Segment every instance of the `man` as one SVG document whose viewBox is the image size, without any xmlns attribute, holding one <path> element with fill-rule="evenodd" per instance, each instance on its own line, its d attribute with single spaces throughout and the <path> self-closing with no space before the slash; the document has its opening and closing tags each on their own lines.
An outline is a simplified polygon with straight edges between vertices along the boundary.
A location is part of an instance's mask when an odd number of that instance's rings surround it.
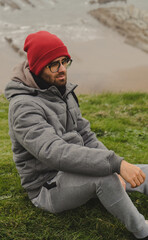
<svg viewBox="0 0 148 240">
<path fill-rule="evenodd" d="M 89 122 L 81 116 L 74 90 L 77 86 L 67 82 L 67 68 L 72 62 L 71 58 L 65 45 L 57 36 L 45 31 L 40 31 L 27 36 L 23 49 L 27 52 L 27 61 L 16 67 L 14 75 L 11 82 L 6 86 L 5 95 L 10 102 L 9 113 L 9 123 L 13 154 L 15 163 L 21 178 L 22 185 L 27 191 L 29 197 L 34 205 L 45 210 L 55 213 L 78 207 L 85 203 L 90 199 L 97 196 L 106 209 L 112 214 L 122 221 L 130 232 L 132 232 L 137 239 L 148 239 L 148 223 L 132 203 L 125 190 L 130 191 L 138 191 L 148 195 L 148 165 L 135 166 L 127 162 L 113 152 L 107 149 L 102 143 L 98 141 L 94 133 L 91 132 Z"/>
</svg>

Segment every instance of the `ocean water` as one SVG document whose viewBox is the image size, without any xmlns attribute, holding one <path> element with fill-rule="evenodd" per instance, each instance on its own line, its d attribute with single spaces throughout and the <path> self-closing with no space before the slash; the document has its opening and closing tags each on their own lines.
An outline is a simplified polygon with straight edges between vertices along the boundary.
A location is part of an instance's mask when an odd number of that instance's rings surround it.
<svg viewBox="0 0 148 240">
<path fill-rule="evenodd" d="M 0 77 L 1 85 L 0 92 L 4 90 L 6 83 L 9 82 L 11 76 L 11 72 L 14 66 L 23 60 L 12 48 L 8 43 L 5 38 L 12 40 L 12 44 L 19 47 L 22 51 L 26 36 L 30 33 L 42 30 L 46 30 L 59 36 L 64 42 L 68 48 L 73 60 L 73 64 L 69 71 L 70 81 L 79 85 L 79 93 L 97 93 L 103 91 L 118 91 L 125 90 L 132 91 L 143 90 L 147 89 L 148 64 L 148 55 L 140 50 L 124 44 L 124 39 L 111 29 L 104 26 L 91 16 L 88 12 L 93 9 L 100 7 L 129 5 L 133 4 L 141 10 L 148 11 L 148 0 L 127 0 L 127 3 L 120 2 L 116 3 L 114 2 L 105 5 L 91 4 L 89 0 L 29 0 L 30 4 L 23 0 L 14 0 L 8 2 L 17 4 L 21 9 L 15 9 L 10 6 L 0 6 L 0 56 L 1 66 Z"/>
<path fill-rule="evenodd" d="M 97 3 L 91 5 L 89 0 L 29 0 L 32 4 L 31 6 L 23 1 L 18 0 L 14 0 L 15 3 L 19 5 L 20 9 L 13 9 L 9 6 L 4 7 L 0 6 L 0 39 L 3 43 L 5 41 L 4 37 L 13 38 L 16 45 L 22 46 L 23 39 L 30 33 L 40 30 L 46 30 L 56 34 L 64 40 L 71 41 L 87 41 L 106 37 L 106 31 L 102 25 L 96 20 L 88 14 L 89 11 L 96 8 L 104 6 Z M 126 0 L 128 5 L 132 4 L 139 8 L 143 10 L 148 11 L 148 0 Z M 109 4 L 105 4 L 105 7 L 115 5 L 117 6 L 126 4 L 122 2 L 117 3 L 113 2 Z"/>
</svg>

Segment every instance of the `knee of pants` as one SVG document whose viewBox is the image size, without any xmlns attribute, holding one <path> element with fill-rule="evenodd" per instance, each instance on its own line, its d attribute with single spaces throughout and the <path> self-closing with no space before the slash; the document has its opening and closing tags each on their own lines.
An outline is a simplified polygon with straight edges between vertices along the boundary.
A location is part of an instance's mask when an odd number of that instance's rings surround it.
<svg viewBox="0 0 148 240">
<path fill-rule="evenodd" d="M 125 193 L 125 191 L 122 185 L 121 184 L 119 179 L 116 173 L 105 177 L 103 177 L 101 179 L 101 184 L 99 184 L 96 192 L 98 197 L 102 202 L 106 203 L 106 206 L 110 206 L 122 199 L 122 198 Z"/>
</svg>

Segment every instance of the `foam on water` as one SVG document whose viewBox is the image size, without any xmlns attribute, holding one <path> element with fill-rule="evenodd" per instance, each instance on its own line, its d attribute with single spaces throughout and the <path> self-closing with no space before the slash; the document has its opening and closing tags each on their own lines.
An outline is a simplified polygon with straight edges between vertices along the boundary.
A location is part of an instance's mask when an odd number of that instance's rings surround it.
<svg viewBox="0 0 148 240">
<path fill-rule="evenodd" d="M 4 35 L 8 37 L 13 37 L 18 38 L 21 33 L 23 37 L 28 34 L 35 31 L 42 30 L 46 30 L 56 34 L 60 37 L 64 39 L 75 41 L 87 41 L 95 39 L 105 38 L 105 34 L 104 29 L 101 24 L 91 17 L 88 13 L 89 10 L 99 7 L 99 4 L 90 4 L 88 0 L 74 0 L 30 0 L 30 4 L 24 1 L 17 0 L 13 0 L 20 8 L 20 10 L 16 9 L 12 9 L 9 5 L 4 7 L 0 6 L 0 36 Z M 147 0 L 128 0 L 128 4 L 134 3 L 140 7 L 148 8 L 148 4 Z M 113 2 L 112 5 L 122 5 L 124 2 L 116 3 Z"/>
<path fill-rule="evenodd" d="M 121 90 L 126 85 L 132 87 L 126 89 L 131 90 L 134 84 L 135 89 L 139 89 L 139 84 L 137 88 L 136 87 L 135 79 L 137 76 L 137 84 L 139 80 L 137 72 L 140 74 L 146 73 L 142 78 L 140 82 L 140 89 L 146 89 L 147 75 L 147 71 L 148 55 L 137 49 L 124 44 L 124 39 L 109 28 L 105 27 L 90 15 L 87 13 L 91 10 L 103 6 L 96 3 L 91 5 L 89 0 L 29 0 L 30 4 L 23 0 L 14 0 L 9 3 L 15 2 L 21 9 L 12 8 L 11 6 L 0 7 L 0 30 L 1 70 L 0 74 L 1 84 L 1 90 L 3 91 L 6 84 L 10 80 L 11 69 L 20 62 L 22 56 L 18 54 L 23 47 L 24 40 L 29 33 L 35 32 L 41 30 L 47 30 L 59 36 L 68 47 L 73 59 L 73 67 L 69 69 L 71 78 L 70 81 L 79 85 L 81 92 L 85 93 L 102 91 L 107 90 L 115 90 Z M 148 7 L 148 0 L 127 0 L 128 4 L 132 4 L 135 3 L 136 7 L 143 8 L 145 11 Z M 141 66 L 138 70 L 135 75 L 135 70 L 137 66 Z M 132 76 L 134 80 L 131 81 L 128 76 Z M 125 5 L 121 1 L 118 6 Z M 125 69 L 129 68 L 128 75 L 125 70 Z M 95 63 L 91 69 L 92 63 Z M 124 83 L 126 79 L 127 84 Z M 144 81 L 142 86 L 142 80 Z"/>
<path fill-rule="evenodd" d="M 90 39 L 94 39 L 98 37 L 102 34 L 98 27 L 99 23 L 94 19 L 87 13 L 90 10 L 96 6 L 89 4 L 89 0 L 81 0 L 81 2 L 77 0 L 73 1 L 74 0 L 59 0 L 55 1 L 39 0 L 36 1 L 32 0 L 31 3 L 36 7 L 32 7 L 19 0 L 14 1 L 20 6 L 21 10 L 13 9 L 13 10 L 9 7 L 0 7 L 0 12 L 1 28 L 6 34 L 11 35 L 12 29 L 16 28 L 17 32 L 22 32 L 21 29 L 26 30 L 26 33 L 33 32 L 33 31 L 42 29 L 47 30 L 64 37 L 69 39 L 86 41 Z M 11 22 L 11 26 L 8 24 Z M 1 25 L 3 21 L 3 26 Z M 5 24 L 7 22 L 7 27 Z"/>
</svg>

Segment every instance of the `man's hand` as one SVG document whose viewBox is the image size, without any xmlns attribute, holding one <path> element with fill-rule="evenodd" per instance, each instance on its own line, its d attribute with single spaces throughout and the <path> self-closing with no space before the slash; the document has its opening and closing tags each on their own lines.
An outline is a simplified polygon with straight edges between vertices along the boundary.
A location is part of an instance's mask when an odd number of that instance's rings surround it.
<svg viewBox="0 0 148 240">
<path fill-rule="evenodd" d="M 143 171 L 138 167 L 125 161 L 124 159 L 121 163 L 120 171 L 120 175 L 121 175 L 123 179 L 130 183 L 132 188 L 139 186 L 144 182 L 146 177 Z"/>
</svg>

